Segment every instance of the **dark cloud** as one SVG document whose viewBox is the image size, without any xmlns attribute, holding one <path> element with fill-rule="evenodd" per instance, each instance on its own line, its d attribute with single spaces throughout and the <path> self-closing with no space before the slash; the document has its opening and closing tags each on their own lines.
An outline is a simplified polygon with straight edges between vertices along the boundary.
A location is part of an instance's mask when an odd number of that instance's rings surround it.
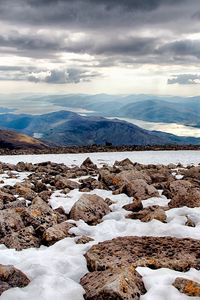
<svg viewBox="0 0 200 300">
<path fill-rule="evenodd" d="M 180 40 L 169 43 L 168 43 L 160 47 L 157 52 L 161 54 L 164 54 L 176 56 L 191 56 L 195 57 L 199 59 L 200 57 L 200 40 Z"/>
<path fill-rule="evenodd" d="M 143 13 L 147 13 L 156 11 L 163 6 L 166 12 L 168 7 L 184 6 L 185 3 L 191 6 L 190 0 L 123 0 L 75 0 L 71 1 L 65 0 L 16 0 L 15 1 L 9 0 L 0 0 L 0 12 L 1 20 L 5 20 L 10 23 L 29 24 L 36 26 L 40 25 L 49 26 L 69 26 L 69 28 L 77 28 L 81 26 L 81 28 L 103 28 L 106 26 L 113 27 L 113 24 L 121 26 L 140 23 L 144 21 L 144 16 Z M 152 17 L 149 21 L 154 22 L 158 18 L 152 19 Z M 198 0 L 193 0 L 194 3 L 198 3 Z M 167 15 L 169 20 L 171 18 L 165 13 L 165 17 Z M 148 21 L 148 16 L 145 20 Z"/>
<path fill-rule="evenodd" d="M 172 78 L 168 79 L 168 84 L 176 84 L 183 85 L 200 84 L 200 75 L 196 74 L 177 74 L 179 75 L 174 75 Z"/>
</svg>

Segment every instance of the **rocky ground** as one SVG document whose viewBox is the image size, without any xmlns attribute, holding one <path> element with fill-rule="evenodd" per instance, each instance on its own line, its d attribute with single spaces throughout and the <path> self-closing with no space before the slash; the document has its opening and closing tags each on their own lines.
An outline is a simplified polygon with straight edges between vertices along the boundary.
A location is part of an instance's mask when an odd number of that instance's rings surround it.
<svg viewBox="0 0 200 300">
<path fill-rule="evenodd" d="M 185 272 L 194 269 L 197 273 L 200 268 L 200 236 L 199 232 L 200 220 L 200 166 L 189 166 L 185 167 L 180 164 L 159 165 L 134 163 L 127 158 L 122 161 L 116 161 L 113 166 L 103 165 L 99 168 L 88 158 L 79 166 L 68 166 L 50 161 L 36 164 L 20 162 L 16 164 L 0 163 L 0 242 L 2 249 L 16 249 L 12 254 L 17 256 L 34 248 L 41 249 L 51 249 L 66 238 L 77 245 L 81 251 L 82 259 L 87 262 L 87 268 L 83 269 L 75 280 L 84 288 L 80 292 L 86 300 L 121 299 L 127 300 L 136 299 L 152 299 L 148 286 L 139 270 L 145 268 L 158 271 L 164 268 L 179 272 L 170 285 L 177 297 L 172 299 L 200 299 L 200 280 L 187 277 Z M 26 299 L 21 293 L 19 297 L 12 298 L 12 289 L 17 287 L 24 291 L 35 280 L 14 265 L 0 264 L 0 292 L 2 299 Z M 62 296 L 58 299 L 74 299 Z M 48 296 L 40 299 L 54 299 Z M 159 299 L 168 299 L 161 295 Z M 63 274 L 68 271 L 63 268 Z M 81 296 L 76 297 L 81 300 Z"/>
<path fill-rule="evenodd" d="M 0 140 L 0 155 L 11 155 L 44 154 L 54 154 L 77 153 L 85 153 L 108 152 L 115 152 L 138 151 L 173 151 L 188 150 L 192 150 L 196 151 L 200 150 L 200 145 L 151 145 L 153 146 L 148 145 L 144 146 L 132 145 L 133 146 L 126 145 L 118 146 L 114 146 L 108 143 L 108 145 L 96 145 L 96 144 L 88 146 L 66 146 L 64 147 L 48 145 L 44 144 L 41 140 L 41 147 L 33 147 L 32 145 L 28 147 L 23 146 L 23 145 L 16 147 L 16 145 L 12 146 L 13 145 L 3 145 Z"/>
</svg>

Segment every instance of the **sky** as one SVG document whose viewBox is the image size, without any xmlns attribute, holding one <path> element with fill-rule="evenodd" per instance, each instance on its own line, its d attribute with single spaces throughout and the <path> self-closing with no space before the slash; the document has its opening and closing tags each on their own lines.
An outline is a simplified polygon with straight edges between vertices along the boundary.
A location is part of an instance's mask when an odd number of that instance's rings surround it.
<svg viewBox="0 0 200 300">
<path fill-rule="evenodd" d="M 0 0 L 0 93 L 83 93 L 92 94 L 99 93 L 120 94 L 141 93 L 145 94 L 176 95 L 188 96 L 199 95 L 200 75 L 200 0 L 58 0 Z"/>
</svg>

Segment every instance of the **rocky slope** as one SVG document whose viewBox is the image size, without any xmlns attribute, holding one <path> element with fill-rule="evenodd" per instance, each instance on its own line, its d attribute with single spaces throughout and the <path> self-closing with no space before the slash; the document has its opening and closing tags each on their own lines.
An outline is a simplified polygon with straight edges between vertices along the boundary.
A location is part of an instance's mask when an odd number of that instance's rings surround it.
<svg viewBox="0 0 200 300">
<path fill-rule="evenodd" d="M 6 130 L 0 130 L 0 148 L 13 149 L 44 149 L 48 147 L 46 144 L 36 139 L 24 134 L 19 133 L 14 131 Z"/>
</svg>

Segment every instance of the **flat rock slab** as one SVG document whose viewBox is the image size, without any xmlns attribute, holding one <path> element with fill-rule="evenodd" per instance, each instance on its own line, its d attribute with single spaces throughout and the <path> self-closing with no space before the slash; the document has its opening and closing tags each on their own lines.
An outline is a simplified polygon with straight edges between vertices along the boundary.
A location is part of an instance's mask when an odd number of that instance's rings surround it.
<svg viewBox="0 0 200 300">
<path fill-rule="evenodd" d="M 195 268 L 199 269 L 200 265 L 200 241 L 192 239 L 180 239 L 168 237 L 120 237 L 115 239 L 103 242 L 93 246 L 89 250 L 85 255 L 87 261 L 88 269 L 91 271 L 102 271 L 107 269 L 120 268 L 130 265 L 134 267 L 142 266 L 149 267 L 153 269 L 164 268 L 168 268 L 179 271 L 186 271 L 191 268 Z"/>
</svg>

